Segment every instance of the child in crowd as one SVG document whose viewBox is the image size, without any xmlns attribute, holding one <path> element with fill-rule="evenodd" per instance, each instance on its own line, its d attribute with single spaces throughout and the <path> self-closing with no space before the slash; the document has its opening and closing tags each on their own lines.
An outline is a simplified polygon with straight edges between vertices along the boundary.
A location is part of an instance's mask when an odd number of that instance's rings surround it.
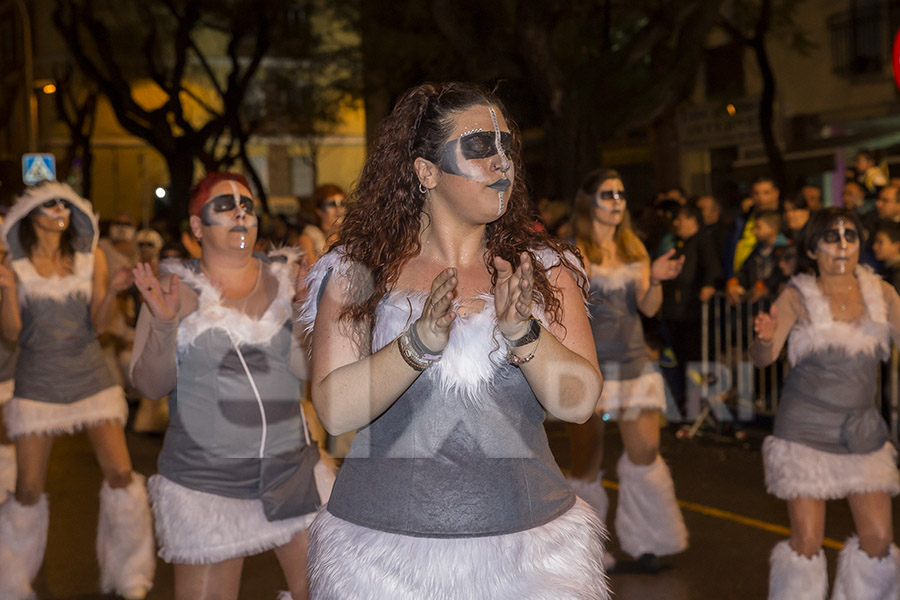
<svg viewBox="0 0 900 600">
<path fill-rule="evenodd" d="M 780 232 L 782 222 L 781 215 L 776 211 L 763 211 L 758 214 L 753 232 L 757 240 L 757 244 L 738 272 L 726 283 L 726 294 L 731 304 L 736 304 L 749 293 L 750 300 L 754 302 L 777 290 L 783 277 L 781 270 L 778 268 L 775 250 L 788 244 Z"/>
<path fill-rule="evenodd" d="M 875 258 L 883 264 L 878 273 L 896 289 L 900 292 L 900 224 L 883 220 L 876 228 L 872 247 Z"/>
</svg>

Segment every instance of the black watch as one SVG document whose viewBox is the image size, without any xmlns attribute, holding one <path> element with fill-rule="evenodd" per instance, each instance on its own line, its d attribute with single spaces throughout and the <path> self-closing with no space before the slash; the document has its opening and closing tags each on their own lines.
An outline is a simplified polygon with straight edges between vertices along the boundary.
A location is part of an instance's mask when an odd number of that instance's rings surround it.
<svg viewBox="0 0 900 600">
<path fill-rule="evenodd" d="M 506 340 L 507 345 L 511 347 L 520 347 L 538 340 L 541 333 L 541 325 L 539 321 L 531 316 L 529 330 L 520 338 L 513 340 Z"/>
</svg>

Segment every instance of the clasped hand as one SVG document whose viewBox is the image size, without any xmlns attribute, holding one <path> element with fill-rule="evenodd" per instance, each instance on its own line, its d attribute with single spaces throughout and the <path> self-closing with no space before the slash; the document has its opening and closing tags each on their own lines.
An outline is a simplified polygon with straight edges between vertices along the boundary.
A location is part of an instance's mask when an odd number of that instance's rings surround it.
<svg viewBox="0 0 900 600">
<path fill-rule="evenodd" d="M 532 312 L 533 286 L 533 267 L 529 253 L 523 252 L 520 256 L 519 268 L 513 269 L 509 262 L 499 257 L 494 258 L 493 263 L 497 273 L 497 279 L 494 291 L 494 300 L 499 331 L 507 340 L 519 339 L 527 333 Z M 444 270 L 434 279 L 421 316 L 416 323 L 416 330 L 423 344 L 434 352 L 441 352 L 447 345 L 452 324 L 458 314 L 451 307 L 459 281 L 457 269 L 452 267 Z"/>
</svg>

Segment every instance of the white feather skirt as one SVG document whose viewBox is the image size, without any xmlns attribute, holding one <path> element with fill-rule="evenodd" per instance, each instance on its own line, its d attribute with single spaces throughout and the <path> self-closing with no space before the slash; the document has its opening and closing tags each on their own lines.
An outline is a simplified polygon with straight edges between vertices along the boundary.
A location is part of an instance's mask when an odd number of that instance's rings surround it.
<svg viewBox="0 0 900 600">
<path fill-rule="evenodd" d="M 91 426 L 108 421 L 120 422 L 124 427 L 128 414 L 128 409 L 122 388 L 115 385 L 80 400 L 66 404 L 46 402 L 16 397 L 11 398 L 2 409 L 9 436 L 12 440 L 26 434 L 43 434 L 48 435 L 71 434 Z"/>
<path fill-rule="evenodd" d="M 405 536 L 374 530 L 347 522 L 322 509 L 310 530 L 309 570 L 312 600 L 550 600 L 609 600 L 610 594 L 602 560 L 605 531 L 595 512 L 579 498 L 569 511 L 547 524 L 525 531 L 499 536 L 467 538 L 432 538 Z"/>
<path fill-rule="evenodd" d="M 595 409 L 596 413 L 600 415 L 609 414 L 613 420 L 625 421 L 636 420 L 642 410 L 658 410 L 665 413 L 666 407 L 666 400 L 664 382 L 660 373 L 655 370 L 649 370 L 634 379 L 616 380 L 604 379 L 601 397 Z"/>
<path fill-rule="evenodd" d="M 876 492 L 884 492 L 894 496 L 900 493 L 900 475 L 896 466 L 897 450 L 888 442 L 881 449 L 867 454 L 838 454 L 821 451 L 805 445 L 768 435 L 763 444 L 763 454 L 767 491 L 774 496 L 786 500 L 803 497 L 827 500 L 844 498 L 852 494 Z"/>
<path fill-rule="evenodd" d="M 236 499 L 190 489 L 157 474 L 149 479 L 148 486 L 154 517 L 159 556 L 168 563 L 189 564 L 211 564 L 238 557 L 254 555 L 286 544 L 298 533 L 307 528 L 315 517 L 315 513 L 273 522 L 266 520 L 261 500 L 255 499 Z"/>
</svg>

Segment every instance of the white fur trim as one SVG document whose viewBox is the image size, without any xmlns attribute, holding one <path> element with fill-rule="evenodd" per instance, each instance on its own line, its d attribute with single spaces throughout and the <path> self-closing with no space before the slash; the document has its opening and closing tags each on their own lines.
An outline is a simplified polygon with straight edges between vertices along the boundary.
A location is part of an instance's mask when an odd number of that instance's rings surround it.
<svg viewBox="0 0 900 600">
<path fill-rule="evenodd" d="M 493 296 L 488 294 L 478 297 L 484 304 L 484 309 L 478 312 L 458 316 L 450 332 L 450 338 L 440 361 L 426 370 L 421 377 L 434 378 L 445 392 L 461 395 L 470 406 L 481 406 L 479 399 L 485 397 L 495 377 L 508 370 L 506 358 L 506 345 L 496 324 L 496 316 Z M 409 325 L 421 316 L 427 294 L 422 292 L 395 291 L 387 296 L 376 309 L 376 325 L 373 334 L 372 351 L 376 352 L 399 336 Z M 307 279 L 309 291 L 299 318 L 309 334 L 314 326 L 320 285 L 328 269 L 334 269 L 341 280 L 347 277 L 350 262 L 342 260 L 337 252 L 331 251 L 315 264 Z M 534 316 L 548 326 L 542 310 L 536 306 Z"/>
<path fill-rule="evenodd" d="M 467 538 L 429 538 L 398 535 L 361 527 L 333 516 L 325 509 L 321 510 L 310 531 L 309 571 L 312 597 L 318 600 L 370 599 L 419 600 L 424 599 L 508 600 L 526 598 L 530 600 L 608 600 L 608 583 L 600 560 L 605 532 L 594 511 L 580 499 L 569 511 L 546 525 L 507 535 Z"/>
<path fill-rule="evenodd" d="M 897 450 L 887 441 L 881 449 L 867 454 L 840 454 L 825 452 L 802 444 L 771 436 L 764 439 L 763 452 L 766 485 L 768 493 L 785 500 L 801 497 L 816 498 L 826 500 L 844 498 L 851 494 L 877 492 L 884 492 L 894 496 L 900 493 L 900 475 L 896 466 Z"/>
<path fill-rule="evenodd" d="M 149 502 L 144 477 L 137 473 L 132 473 L 132 481 L 124 488 L 112 489 L 105 480 L 100 491 L 100 513 L 98 523 L 96 550 L 100 567 L 101 589 L 105 594 L 115 592 L 125 597 L 143 597 L 152 587 L 156 564 Z"/>
<path fill-rule="evenodd" d="M 789 335 L 788 356 L 791 364 L 795 364 L 810 353 L 839 348 L 849 355 L 862 354 L 885 356 L 889 348 L 889 327 L 886 321 L 886 311 L 882 289 L 882 279 L 865 266 L 859 266 L 855 271 L 866 310 L 864 316 L 857 322 L 834 321 L 828 302 L 812 275 L 804 274 L 795 275 L 790 282 L 801 292 L 809 318 L 809 322 L 797 323 Z"/>
<path fill-rule="evenodd" d="M 186 488 L 160 475 L 154 475 L 148 480 L 160 556 L 167 562 L 182 564 L 211 564 L 238 557 L 254 555 L 288 543 L 296 534 L 307 528 L 314 518 L 314 513 L 294 518 L 271 522 L 266 519 L 261 501 L 257 499 L 236 499 Z"/>
<path fill-rule="evenodd" d="M 348 277 L 351 265 L 338 250 L 332 250 L 318 259 L 308 273 L 305 282 L 308 292 L 300 309 L 299 320 L 307 334 L 311 334 L 315 323 L 320 297 L 324 290 L 320 289 L 327 273 L 332 270 L 331 279 L 344 280 Z"/>
<path fill-rule="evenodd" d="M 809 558 L 798 554 L 792 549 L 788 540 L 783 540 L 774 547 L 770 555 L 769 594 L 768 600 L 825 600 L 828 586 L 826 557 L 821 549 L 815 556 Z"/>
<path fill-rule="evenodd" d="M 897 600 L 900 596 L 900 552 L 895 544 L 891 544 L 887 557 L 873 558 L 860 548 L 858 537 L 852 536 L 847 539 L 839 555 L 836 578 L 835 579 L 832 600 Z"/>
<path fill-rule="evenodd" d="M 565 251 L 562 255 L 553 249 L 545 247 L 533 251 L 534 256 L 541 265 L 544 270 L 549 270 L 557 266 L 561 265 L 564 261 L 585 275 L 584 268 L 582 262 L 575 254 L 570 251 Z"/>
<path fill-rule="evenodd" d="M 284 591 L 279 591 L 276 597 L 276 600 L 293 600 L 293 598 L 290 592 Z"/>
<path fill-rule="evenodd" d="M 497 326 L 493 296 L 484 295 L 478 298 L 484 302 L 484 307 L 481 311 L 464 315 L 458 315 L 450 333 L 449 341 L 443 352 L 441 360 L 427 369 L 422 376 L 435 380 L 441 389 L 449 393 L 461 395 L 470 406 L 480 406 L 494 380 L 506 363 L 506 345 Z M 427 297 L 424 293 L 417 292 L 406 295 L 398 293 L 390 296 L 379 304 L 376 315 L 376 325 L 371 349 L 376 352 L 399 336 L 409 325 L 420 317 Z"/>
<path fill-rule="evenodd" d="M 627 263 L 612 267 L 591 263 L 590 268 L 590 280 L 591 286 L 605 292 L 610 292 L 625 289 L 629 283 L 638 281 L 641 276 L 643 261 L 634 261 L 636 262 Z"/>
<path fill-rule="evenodd" d="M 124 426 L 128 415 L 128 409 L 122 388 L 116 385 L 105 389 L 95 394 L 71 403 L 53 403 L 15 397 L 6 404 L 3 411 L 9 437 L 13 439 L 25 434 L 44 434 L 48 435 L 71 434 L 93 425 L 108 421 L 117 421 Z"/>
<path fill-rule="evenodd" d="M 583 499 L 597 514 L 601 521 L 606 524 L 607 515 L 609 503 L 609 499 L 601 480 L 602 476 L 602 471 L 593 482 L 573 477 L 567 477 L 566 481 L 579 498 Z"/>
<path fill-rule="evenodd" d="M 0 506 L 0 599 L 18 600 L 34 598 L 31 584 L 38 572 L 43 561 L 47 538 L 49 519 L 49 511 L 47 497 L 44 493 L 34 506 L 24 506 L 11 497 Z"/>
<path fill-rule="evenodd" d="M 213 328 L 225 331 L 233 342 L 239 345 L 262 345 L 272 339 L 292 316 L 292 301 L 294 294 L 294 280 L 290 263 L 261 263 L 260 268 L 269 270 L 277 279 L 278 283 L 277 295 L 260 318 L 254 318 L 234 308 L 224 305 L 220 290 L 215 287 L 201 271 L 195 271 L 182 264 L 170 264 L 166 266 L 168 272 L 177 275 L 182 282 L 199 291 L 198 308 L 179 323 L 177 338 L 179 356 L 203 333 Z M 278 250 L 278 255 L 286 256 L 286 249 Z"/>
<path fill-rule="evenodd" d="M 595 409 L 598 415 L 608 415 L 612 420 L 627 421 L 636 419 L 642 410 L 654 410 L 665 411 L 666 407 L 665 385 L 661 374 L 656 369 L 648 369 L 637 378 L 621 380 L 604 379 L 601 397 Z"/>
<path fill-rule="evenodd" d="M 624 452 L 618 462 L 619 493 L 615 521 L 615 527 L 621 549 L 636 559 L 646 552 L 660 556 L 678 553 L 686 549 L 688 544 L 688 533 L 674 493 L 674 487 L 669 468 L 659 455 L 650 465 L 635 465 Z"/>
<path fill-rule="evenodd" d="M 47 277 L 39 275 L 30 259 L 24 258 L 12 261 L 12 266 L 19 280 L 18 291 L 19 299 L 26 302 L 28 298 L 47 298 L 62 302 L 71 296 L 80 296 L 90 301 L 92 295 L 94 258 L 92 253 L 75 252 L 74 257 L 74 266 L 72 274 L 62 276 L 55 274 Z"/>
</svg>

